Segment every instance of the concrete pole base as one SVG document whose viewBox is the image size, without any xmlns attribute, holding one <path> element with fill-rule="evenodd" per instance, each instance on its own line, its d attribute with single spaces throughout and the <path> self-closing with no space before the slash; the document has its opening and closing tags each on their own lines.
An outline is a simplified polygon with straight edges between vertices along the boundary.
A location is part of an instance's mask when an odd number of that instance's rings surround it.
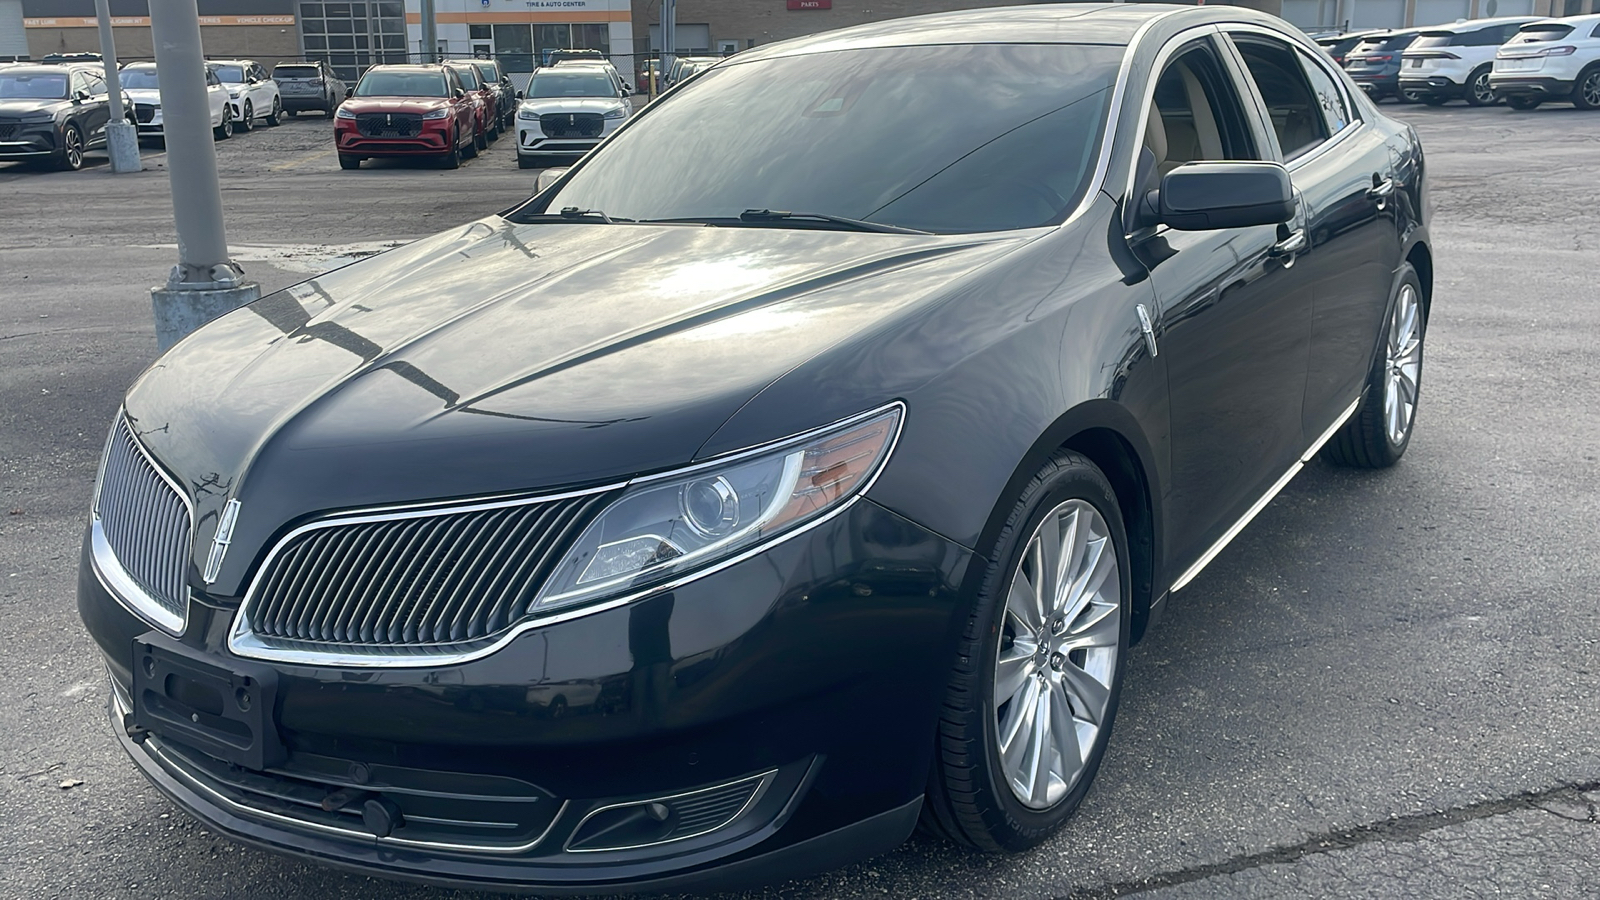
<svg viewBox="0 0 1600 900">
<path fill-rule="evenodd" d="M 140 172 L 142 167 L 136 127 L 125 121 L 106 124 L 107 146 L 111 168 L 114 173 Z"/>
<path fill-rule="evenodd" d="M 152 288 L 151 293 L 159 352 L 164 352 L 188 334 L 210 321 L 259 299 L 261 295 L 260 286 L 252 281 L 231 288 L 211 289 L 186 289 Z"/>
</svg>

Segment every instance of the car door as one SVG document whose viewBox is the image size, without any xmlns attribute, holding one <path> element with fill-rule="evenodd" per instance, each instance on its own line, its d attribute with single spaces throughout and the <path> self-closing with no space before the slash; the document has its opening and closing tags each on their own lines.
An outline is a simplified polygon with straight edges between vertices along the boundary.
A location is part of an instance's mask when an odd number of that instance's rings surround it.
<svg viewBox="0 0 1600 900">
<path fill-rule="evenodd" d="M 466 95 L 464 86 L 453 69 L 446 67 L 445 72 L 447 88 L 451 95 L 451 105 L 457 129 L 457 143 L 461 142 L 461 135 L 467 135 L 468 142 L 475 139 L 476 127 L 471 99 Z"/>
<path fill-rule="evenodd" d="M 89 98 L 80 102 L 78 109 L 78 118 L 82 126 L 86 147 L 100 146 L 104 143 L 106 125 L 109 119 L 109 96 L 103 78 L 98 78 L 90 72 L 81 70 L 73 73 L 71 84 L 75 97 L 79 90 L 87 91 Z"/>
<path fill-rule="evenodd" d="M 1366 379 L 1402 256 L 1396 209 L 1394 155 L 1382 130 L 1362 119 L 1339 76 L 1307 51 L 1263 30 L 1236 29 L 1228 31 L 1247 77 L 1249 92 L 1270 120 L 1279 151 L 1304 204 L 1309 247 L 1299 263 L 1312 290 L 1312 325 L 1303 416 L 1306 435 L 1318 438 L 1358 400 Z"/>
<path fill-rule="evenodd" d="M 1304 272 L 1296 263 L 1303 234 L 1298 221 L 1281 225 L 1184 232 L 1160 226 L 1131 233 L 1130 246 L 1149 269 L 1158 304 L 1150 330 L 1160 358 L 1166 359 L 1171 409 L 1171 473 L 1166 501 L 1169 561 L 1178 572 L 1202 557 L 1296 461 L 1306 444 L 1301 424 L 1310 328 L 1311 294 Z M 1159 70 L 1145 123 L 1146 146 L 1136 179 L 1143 182 L 1135 197 L 1160 185 L 1160 177 L 1183 163 L 1208 160 L 1273 160 L 1272 149 L 1257 112 L 1241 100 L 1240 85 L 1215 37 L 1202 37 L 1177 46 Z"/>
<path fill-rule="evenodd" d="M 206 74 L 207 91 L 212 125 L 217 127 L 222 123 L 229 100 L 227 89 L 223 86 L 214 70 L 207 67 Z"/>
</svg>

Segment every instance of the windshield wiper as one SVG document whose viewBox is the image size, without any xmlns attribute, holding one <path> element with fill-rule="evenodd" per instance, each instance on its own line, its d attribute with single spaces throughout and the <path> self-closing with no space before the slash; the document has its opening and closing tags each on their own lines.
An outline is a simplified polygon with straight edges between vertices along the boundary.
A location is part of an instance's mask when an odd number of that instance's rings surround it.
<svg viewBox="0 0 1600 900">
<path fill-rule="evenodd" d="M 786 211 L 766 209 L 748 209 L 735 218 L 723 217 L 682 217 L 641 220 L 641 224 L 695 223 L 715 226 L 770 223 L 796 220 L 822 223 L 839 226 L 845 229 L 865 232 L 926 235 L 932 232 L 820 213 Z"/>
<path fill-rule="evenodd" d="M 553 221 L 574 221 L 582 219 L 597 219 L 606 224 L 614 224 L 618 222 L 633 222 L 637 220 L 619 217 L 614 218 L 599 209 L 583 209 L 575 206 L 562 208 L 558 213 L 542 213 L 516 217 L 515 221 L 522 222 Z"/>
</svg>

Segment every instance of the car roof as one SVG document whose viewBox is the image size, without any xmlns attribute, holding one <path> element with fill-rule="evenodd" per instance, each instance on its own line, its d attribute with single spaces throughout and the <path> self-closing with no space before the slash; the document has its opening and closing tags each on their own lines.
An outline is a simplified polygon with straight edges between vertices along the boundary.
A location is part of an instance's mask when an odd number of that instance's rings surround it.
<svg viewBox="0 0 1600 900">
<path fill-rule="evenodd" d="M 1143 27 L 1170 16 L 1177 25 L 1200 25 L 1224 22 L 1259 24 L 1291 35 L 1301 33 L 1280 18 L 1240 6 L 1210 4 L 1196 6 L 1150 3 L 1042 3 L 1006 7 L 936 13 L 881 21 L 755 47 L 741 51 L 734 59 L 743 62 L 812 53 L 871 48 L 984 44 L 1081 44 L 1128 45 Z"/>
<path fill-rule="evenodd" d="M 1536 22 L 1539 17 L 1523 16 L 1471 20 L 1426 28 L 1421 33 L 1428 34 L 1456 34 L 1477 31 L 1485 28 L 1509 24 Z"/>
<path fill-rule="evenodd" d="M 59 74 L 77 70 L 94 70 L 93 66 L 78 64 L 65 64 L 20 62 L 12 64 L 2 64 L 13 74 L 33 74 L 37 75 L 54 74 Z"/>
<path fill-rule="evenodd" d="M 369 67 L 367 73 L 375 71 L 398 71 L 421 72 L 440 72 L 445 68 L 444 64 L 438 64 L 396 63 L 394 64 L 380 64 Z"/>
<path fill-rule="evenodd" d="M 1522 27 L 1553 25 L 1577 26 L 1596 22 L 1600 22 L 1600 13 L 1576 16 L 1541 19 L 1527 23 Z"/>
<path fill-rule="evenodd" d="M 206 63 L 222 65 L 249 65 L 258 64 L 254 59 L 235 59 L 231 58 L 227 59 L 208 58 Z"/>
<path fill-rule="evenodd" d="M 607 73 L 610 66 L 593 61 L 585 61 L 569 60 L 551 66 L 539 67 L 538 72 L 558 68 L 564 71 L 589 70 L 603 73 Z"/>
</svg>

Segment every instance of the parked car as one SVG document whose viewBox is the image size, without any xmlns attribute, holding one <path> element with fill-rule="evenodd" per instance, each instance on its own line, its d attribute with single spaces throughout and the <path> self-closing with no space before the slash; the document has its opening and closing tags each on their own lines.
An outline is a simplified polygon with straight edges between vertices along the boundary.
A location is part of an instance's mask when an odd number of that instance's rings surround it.
<svg viewBox="0 0 1600 900">
<path fill-rule="evenodd" d="M 284 110 L 291 117 L 306 111 L 320 111 L 331 118 L 347 92 L 346 85 L 323 61 L 279 63 L 272 69 L 272 79 L 278 86 Z"/>
<path fill-rule="evenodd" d="M 120 83 L 133 103 L 138 137 L 142 140 L 164 138 L 164 123 L 159 90 L 159 77 L 155 62 L 135 62 L 122 67 L 119 73 Z M 235 124 L 228 90 L 222 83 L 213 64 L 207 62 L 205 71 L 211 123 L 216 140 L 224 140 L 233 136 Z"/>
<path fill-rule="evenodd" d="M 335 113 L 335 141 L 341 168 L 357 170 L 364 159 L 383 157 L 434 157 L 446 168 L 458 168 L 462 157 L 475 157 L 478 152 L 478 111 L 475 98 L 470 97 L 454 69 L 444 65 L 379 65 L 369 68 Z"/>
<path fill-rule="evenodd" d="M 139 376 L 114 417 L 86 529 L 77 606 L 104 659 L 119 742 L 157 789 L 214 830 L 312 862 L 439 885 L 570 895 L 687 891 L 792 874 L 890 850 L 919 823 L 968 847 L 1019 852 L 1049 839 L 1090 790 L 1113 729 L 1131 644 L 1314 456 L 1358 468 L 1396 464 L 1412 438 L 1433 279 L 1423 158 L 1414 129 L 1386 117 L 1314 44 L 1275 16 L 1228 5 L 1059 4 L 924 15 L 758 47 L 683 84 L 526 203 L 292 286 L 199 329 Z"/>
<path fill-rule="evenodd" d="M 640 67 L 637 78 L 638 89 L 642 92 L 650 91 L 652 84 L 652 79 L 659 81 L 661 76 L 659 59 L 649 59 Z M 655 85 L 658 90 L 661 86 L 659 83 Z"/>
<path fill-rule="evenodd" d="M 92 66 L 19 64 L 0 67 L 0 160 L 38 160 L 67 171 L 82 168 L 85 152 L 106 146 L 106 127 L 111 119 L 109 92 L 102 73 Z"/>
<path fill-rule="evenodd" d="M 586 153 L 624 122 L 632 114 L 626 88 L 608 67 L 573 63 L 535 70 L 517 113 L 517 147 L 519 168 L 534 168 L 547 165 L 552 159 Z"/>
<path fill-rule="evenodd" d="M 609 58 L 601 51 L 597 49 L 556 49 L 546 53 L 546 66 L 552 66 L 569 61 L 581 61 L 611 65 Z"/>
<path fill-rule="evenodd" d="M 498 93 L 497 89 L 483 82 L 476 66 L 469 61 L 462 60 L 445 62 L 459 78 L 473 105 L 476 122 L 475 142 L 479 151 L 486 149 L 489 141 L 499 139 L 499 111 L 497 107 Z"/>
<path fill-rule="evenodd" d="M 492 87 L 496 93 L 495 106 L 497 113 L 498 130 L 502 132 L 511 130 L 515 122 L 515 111 L 518 104 L 517 92 L 511 80 L 494 60 L 474 59 L 471 63 L 477 68 L 480 79 L 486 84 Z"/>
<path fill-rule="evenodd" d="M 1536 19 L 1529 17 L 1510 17 L 1469 21 L 1422 31 L 1412 44 L 1403 51 L 1399 84 L 1400 90 L 1411 92 L 1427 105 L 1438 106 L 1459 98 L 1474 106 L 1490 105 L 1497 101 L 1490 80 L 1497 48 L 1517 33 L 1521 26 Z"/>
<path fill-rule="evenodd" d="M 720 57 L 676 57 L 668 71 L 665 81 L 665 86 L 670 87 L 686 79 L 696 72 L 722 61 Z"/>
<path fill-rule="evenodd" d="M 1368 37 L 1379 32 L 1364 30 L 1317 36 L 1314 41 L 1341 67 L 1345 64 L 1348 52 Z"/>
<path fill-rule="evenodd" d="M 219 79 L 227 90 L 236 130 L 249 131 L 257 118 L 262 119 L 270 126 L 277 126 L 281 122 L 282 104 L 278 85 L 255 60 L 238 59 L 234 60 L 211 60 Z"/>
<path fill-rule="evenodd" d="M 1600 109 L 1600 14 L 1530 22 L 1497 51 L 1490 83 L 1493 91 L 1514 109 L 1530 110 L 1547 101 L 1570 102 L 1577 108 L 1587 110 Z"/>
<path fill-rule="evenodd" d="M 1403 94 L 1399 87 L 1399 76 L 1402 60 L 1401 53 L 1422 33 L 1418 29 L 1384 32 L 1367 35 L 1346 53 L 1343 64 L 1348 75 L 1376 101 L 1391 97 L 1406 102 L 1417 102 L 1419 96 Z"/>
</svg>

